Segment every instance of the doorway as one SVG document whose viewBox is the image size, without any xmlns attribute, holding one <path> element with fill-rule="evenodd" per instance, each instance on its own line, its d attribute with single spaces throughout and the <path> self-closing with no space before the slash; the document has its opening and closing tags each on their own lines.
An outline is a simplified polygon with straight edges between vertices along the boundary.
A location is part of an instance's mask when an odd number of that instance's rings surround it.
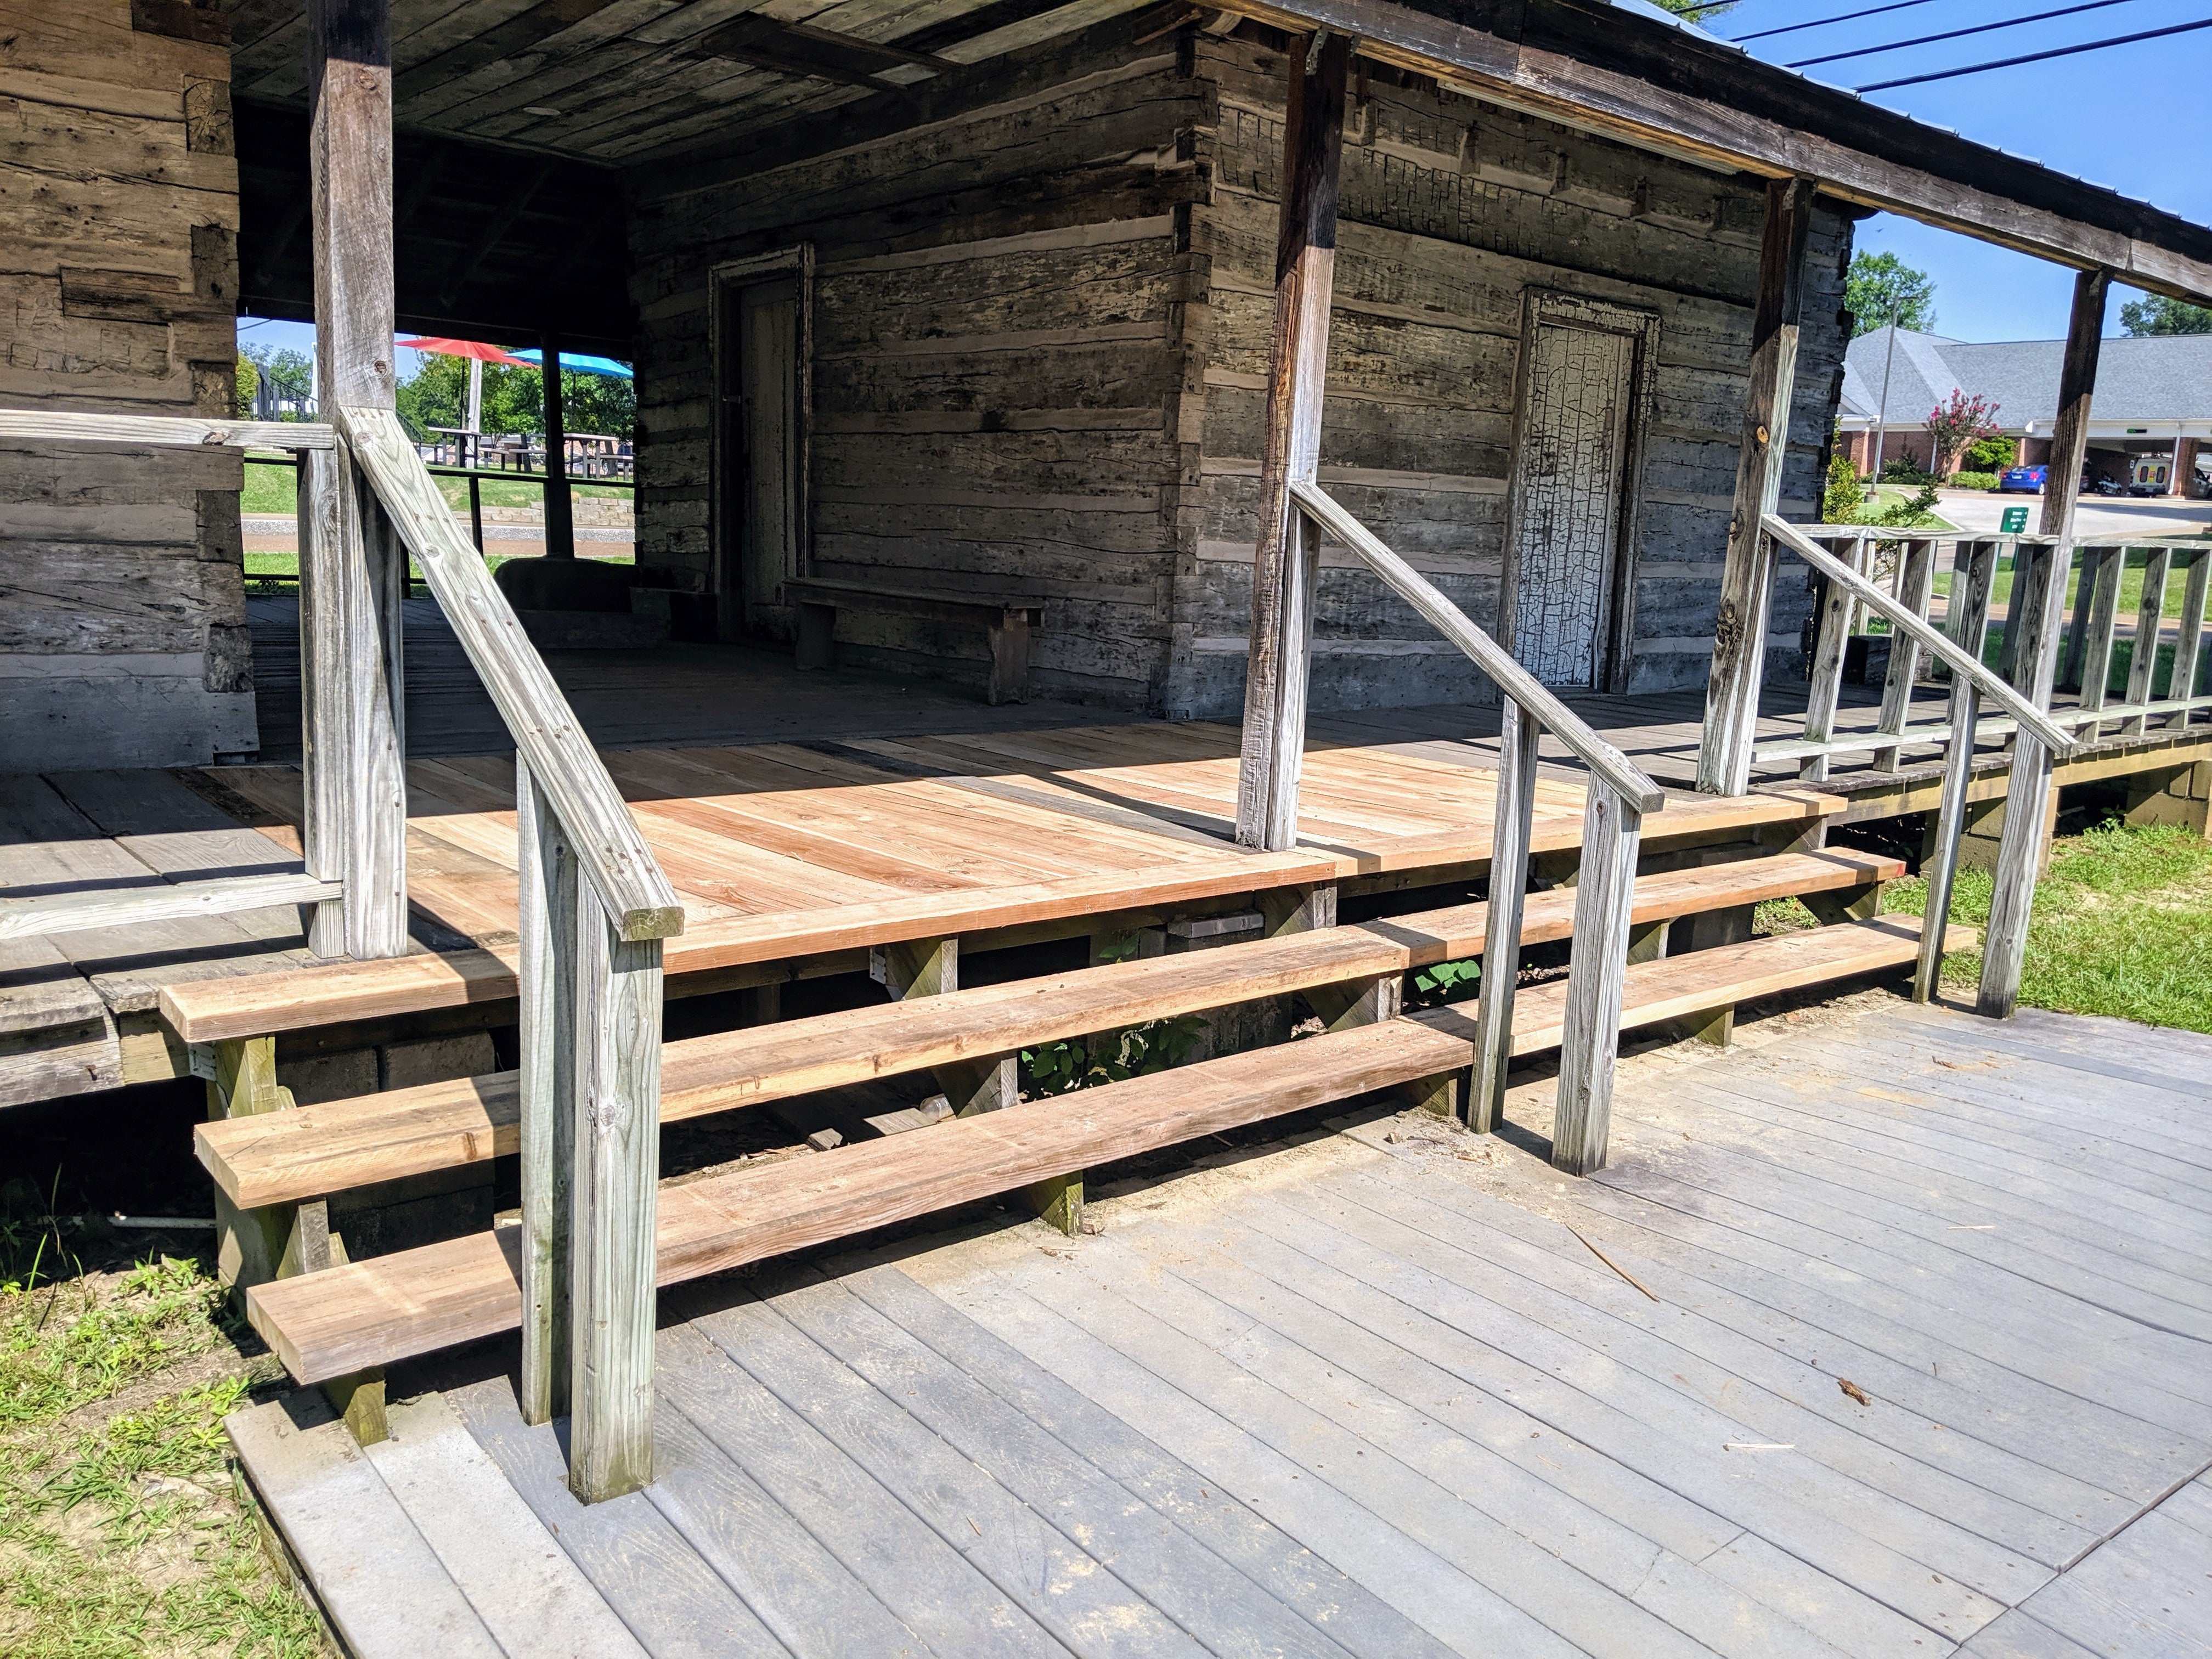
<svg viewBox="0 0 2212 1659">
<path fill-rule="evenodd" d="M 1553 292 L 1531 291 L 1525 307 L 1500 617 L 1500 631 L 1519 662 L 1547 685 L 1571 689 L 1624 690 L 1637 484 L 1657 318 L 1654 313 Z"/>
<path fill-rule="evenodd" d="M 799 574 L 805 533 L 806 273 L 803 254 L 793 252 L 715 272 L 713 349 L 717 395 L 714 563 L 718 637 L 792 638 L 792 612 L 782 601 L 781 584 Z"/>
</svg>

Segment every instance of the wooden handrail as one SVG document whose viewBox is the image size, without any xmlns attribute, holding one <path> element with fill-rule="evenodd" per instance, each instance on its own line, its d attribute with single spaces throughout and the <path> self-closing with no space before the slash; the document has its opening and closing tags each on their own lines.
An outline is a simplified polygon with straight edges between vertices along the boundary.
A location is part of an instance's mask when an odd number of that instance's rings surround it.
<svg viewBox="0 0 2212 1659">
<path fill-rule="evenodd" d="M 337 426 L 415 559 L 515 740 L 523 762 L 549 799 L 586 878 L 623 939 L 639 941 L 677 935 L 684 930 L 684 910 L 610 776 L 478 552 L 458 526 L 394 410 L 372 408 L 340 408 Z"/>
<path fill-rule="evenodd" d="M 1591 771 L 1639 811 L 1659 811 L 1666 802 L 1663 790 L 1620 752 L 1601 738 L 1550 690 L 1531 676 L 1501 645 L 1331 497 L 1312 483 L 1297 482 L 1290 487 L 1294 501 L 1333 537 L 1360 556 L 1381 578 L 1464 653 L 1514 701 L 1577 756 Z"/>
<path fill-rule="evenodd" d="M 179 447 L 246 447 L 300 450 L 333 448 L 336 440 L 332 427 L 323 423 L 210 420 L 133 414 L 101 414 L 61 410 L 0 409 L 0 438 L 152 445 Z"/>
<path fill-rule="evenodd" d="M 1980 660 L 1978 655 L 1958 645 L 1812 541 L 1799 526 L 1770 513 L 1761 520 L 1765 530 L 1833 583 L 1844 588 L 1929 653 L 1972 681 L 1979 693 L 2014 717 L 2022 727 L 2059 755 L 2071 755 L 2077 742 Z"/>
</svg>

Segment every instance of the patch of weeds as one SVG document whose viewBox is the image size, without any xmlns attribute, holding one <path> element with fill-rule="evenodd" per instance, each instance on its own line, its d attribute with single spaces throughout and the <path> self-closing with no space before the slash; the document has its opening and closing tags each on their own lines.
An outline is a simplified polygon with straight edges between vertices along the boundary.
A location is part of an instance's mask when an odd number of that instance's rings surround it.
<svg viewBox="0 0 2212 1659">
<path fill-rule="evenodd" d="M 1753 930 L 1756 935 L 1774 935 L 1814 928 L 1821 925 L 1818 918 L 1796 897 L 1760 902 L 1755 908 Z"/>
<path fill-rule="evenodd" d="M 1464 1000 L 1479 994 L 1481 969 L 1479 957 L 1443 962 L 1415 972 L 1411 980 L 1411 996 L 1407 999 L 1407 1006 L 1417 1008 L 1432 1007 Z"/>
<path fill-rule="evenodd" d="M 2037 885 L 2023 969 L 2021 1000 L 2056 1011 L 2106 1015 L 2212 1034 L 2212 843 L 2181 827 L 2111 823 L 2055 842 L 2050 872 Z M 1952 922 L 1982 928 L 1987 921 L 1992 879 L 1984 870 L 1960 870 L 1951 913 Z M 1885 908 L 1901 913 L 1923 914 L 1926 884 L 1918 878 L 1892 884 L 1885 891 Z M 1978 978 L 1982 955 L 1978 950 L 1953 953 L 1945 963 L 1946 987 L 1970 988 Z"/>
<path fill-rule="evenodd" d="M 1206 1028 L 1199 1015 L 1182 1015 L 1085 1039 L 1069 1039 L 1022 1051 L 1019 1057 L 1021 1094 L 1024 1099 L 1048 1097 L 1167 1070 L 1189 1058 Z"/>
<path fill-rule="evenodd" d="M 125 1656 L 216 1655 L 302 1659 L 325 1651 L 314 1615 L 265 1557 L 228 1460 L 222 1420 L 272 1366 L 228 1349 L 222 1290 L 195 1261 L 164 1258 L 113 1273 L 82 1273 L 67 1281 L 0 1287 L 0 1651 L 15 1659 L 124 1659 Z"/>
</svg>

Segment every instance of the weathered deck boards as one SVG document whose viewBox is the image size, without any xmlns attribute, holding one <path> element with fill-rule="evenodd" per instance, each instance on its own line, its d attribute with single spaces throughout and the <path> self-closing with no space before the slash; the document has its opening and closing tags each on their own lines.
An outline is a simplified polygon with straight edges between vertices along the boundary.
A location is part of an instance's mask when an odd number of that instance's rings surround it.
<svg viewBox="0 0 2212 1659">
<path fill-rule="evenodd" d="M 561 1488 L 558 1433 L 521 1426 L 504 1376 L 397 1413 L 398 1443 L 346 1467 L 401 1482 L 349 1510 L 347 1537 L 316 1539 L 313 1498 L 346 1454 L 340 1431 L 278 1425 L 274 1405 L 242 1436 L 249 1467 L 297 1549 L 339 1562 L 343 1591 L 375 1610 L 379 1549 L 427 1607 L 466 1603 L 510 1657 L 560 1651 L 609 1614 L 648 1653 L 1704 1656 L 1744 1659 L 2070 1659 L 2212 1654 L 2203 1572 L 2212 1545 L 2212 1371 L 2203 1321 L 2212 1303 L 2212 1136 L 2202 1119 L 2207 1039 L 2032 1012 L 2004 1025 L 1887 1001 L 1716 1056 L 1668 1049 L 1624 1061 L 1608 1173 L 1569 1184 L 1523 1152 L 1410 1121 L 1393 1143 L 1373 1124 L 1261 1156 L 1218 1155 L 1174 1182 L 1092 1193 L 1103 1235 L 1070 1241 L 1014 1221 L 672 1294 L 663 1302 L 660 1476 L 645 1492 L 585 1512 Z M 1541 1124 L 1547 1085 L 1509 1094 L 1521 1142 Z M 517 1581 L 547 1586 L 542 1639 L 524 1626 Z M 448 1512 L 464 1499 L 494 1522 L 464 1533 Z"/>
</svg>

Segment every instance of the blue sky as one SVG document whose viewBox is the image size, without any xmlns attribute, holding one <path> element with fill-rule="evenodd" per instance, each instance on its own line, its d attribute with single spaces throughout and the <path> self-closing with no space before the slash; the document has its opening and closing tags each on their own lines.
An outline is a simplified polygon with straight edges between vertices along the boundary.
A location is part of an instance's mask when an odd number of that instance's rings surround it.
<svg viewBox="0 0 2212 1659">
<path fill-rule="evenodd" d="M 2212 29 L 1982 74 L 1867 94 L 1869 100 L 2062 171 L 2112 187 L 2199 223 L 2212 222 Z M 1884 213 L 1859 224 L 1858 247 L 1893 252 L 1936 280 L 1937 332 L 1972 341 L 2060 337 L 2065 332 L 2072 287 L 2071 270 Z M 1807 68 L 1808 76 L 1845 88 L 2191 21 L 2209 14 L 2202 0 L 2128 0 L 2076 15 Z M 2013 5 L 2003 0 L 1929 0 L 1901 10 L 1744 43 L 1765 61 L 1784 63 L 2054 9 L 2074 0 Z M 1710 19 L 1705 27 L 1723 38 L 1863 10 L 1884 0 L 1744 0 L 1731 12 Z M 2106 332 L 2120 333 L 2120 305 L 2135 292 L 2117 291 L 2107 313 Z"/>
</svg>

